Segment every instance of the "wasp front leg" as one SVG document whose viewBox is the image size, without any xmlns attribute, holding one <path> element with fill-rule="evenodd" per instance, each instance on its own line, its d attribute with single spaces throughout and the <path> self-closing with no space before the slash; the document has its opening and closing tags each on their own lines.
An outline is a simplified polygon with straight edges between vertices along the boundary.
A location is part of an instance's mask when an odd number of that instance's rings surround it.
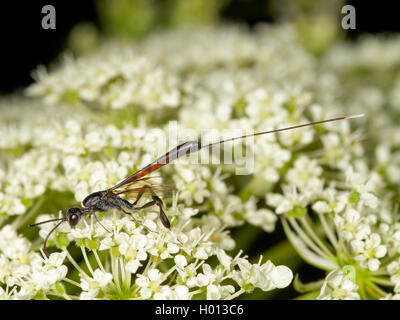
<svg viewBox="0 0 400 320">
<path fill-rule="evenodd" d="M 107 229 L 100 221 L 97 215 L 93 212 L 92 213 L 93 215 L 96 220 L 104 229 L 105 230 L 109 233 L 113 233 Z"/>
<path fill-rule="evenodd" d="M 121 206 L 120 210 L 126 214 L 128 214 L 134 221 L 136 223 L 139 225 L 143 226 L 144 228 L 150 232 L 153 232 L 158 233 L 150 229 L 145 225 L 136 219 L 133 215 L 133 214 L 127 211 L 125 211 Z"/>
</svg>

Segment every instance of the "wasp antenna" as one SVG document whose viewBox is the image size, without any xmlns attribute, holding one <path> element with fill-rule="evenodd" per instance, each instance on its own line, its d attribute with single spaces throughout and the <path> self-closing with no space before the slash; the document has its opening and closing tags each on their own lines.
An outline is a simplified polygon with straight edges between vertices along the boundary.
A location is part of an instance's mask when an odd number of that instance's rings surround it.
<svg viewBox="0 0 400 320">
<path fill-rule="evenodd" d="M 346 119 L 352 119 L 357 118 L 364 117 L 364 114 L 358 114 L 354 115 L 346 116 L 345 120 Z"/>
<path fill-rule="evenodd" d="M 60 221 L 62 221 L 60 220 L 66 221 L 66 218 L 54 218 L 56 219 L 52 219 L 40 222 L 33 224 L 28 225 L 31 227 L 33 227 L 43 224 L 51 222 Z"/>
<path fill-rule="evenodd" d="M 43 248 L 44 251 L 47 257 L 49 257 L 49 255 L 46 248 L 47 242 L 51 234 L 58 228 L 60 224 L 68 220 L 64 219 L 66 218 L 61 218 L 61 220 L 59 223 L 57 223 L 55 227 L 53 227 L 46 237 L 44 241 Z M 49 222 L 51 221 L 47 221 L 45 222 Z M 53 221 L 55 221 L 54 218 Z M 56 219 L 59 220 L 60 220 L 60 219 Z"/>
</svg>

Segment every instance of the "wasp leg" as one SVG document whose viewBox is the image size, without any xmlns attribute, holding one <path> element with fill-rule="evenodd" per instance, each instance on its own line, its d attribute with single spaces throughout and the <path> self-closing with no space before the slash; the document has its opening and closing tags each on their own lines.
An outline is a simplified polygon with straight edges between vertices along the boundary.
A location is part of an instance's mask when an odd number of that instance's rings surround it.
<svg viewBox="0 0 400 320">
<path fill-rule="evenodd" d="M 138 194 L 136 200 L 132 203 L 132 207 L 134 207 L 138 202 L 141 198 L 145 191 L 150 188 L 151 189 L 149 186 L 145 185 L 146 186 L 143 186 L 141 190 Z"/>
<path fill-rule="evenodd" d="M 164 205 L 162 200 L 153 192 L 152 193 L 152 199 L 154 200 L 147 203 L 140 207 L 135 207 L 131 209 L 138 210 L 144 209 L 155 205 L 156 205 L 159 207 L 160 213 L 160 219 L 163 225 L 168 229 L 170 229 L 170 224 L 169 220 L 164 211 L 163 208 Z"/>
<path fill-rule="evenodd" d="M 139 225 L 143 226 L 147 231 L 157 233 L 157 232 L 150 229 L 142 223 L 135 218 L 130 212 L 126 211 L 121 207 L 120 206 L 120 210 L 126 214 L 128 214 L 134 221 L 136 223 Z"/>
<path fill-rule="evenodd" d="M 132 207 L 133 210 L 140 210 L 150 207 L 154 205 L 156 205 L 156 201 L 152 200 L 154 201 L 151 201 L 147 203 L 140 207 Z"/>
<path fill-rule="evenodd" d="M 96 220 L 107 232 L 112 233 L 112 232 L 107 229 L 100 221 L 98 218 L 98 217 L 93 211 L 92 213 L 94 216 Z"/>
<path fill-rule="evenodd" d="M 162 200 L 156 194 L 151 188 L 150 186 L 143 186 L 136 199 L 134 203 L 132 203 L 132 209 L 135 210 L 139 210 L 143 209 L 156 205 L 159 207 L 160 213 L 160 219 L 163 225 L 169 230 L 171 226 L 168 218 L 165 213 L 163 209 L 164 205 Z M 150 189 L 153 201 L 151 201 L 147 203 L 140 207 L 135 207 L 135 206 L 138 202 L 144 193 L 147 189 Z"/>
<path fill-rule="evenodd" d="M 98 217 L 95 212 L 95 208 L 93 206 L 89 208 L 86 208 L 81 212 L 85 213 L 89 213 L 89 215 L 93 215 L 96 220 L 107 232 L 112 233 L 112 232 L 107 229 L 100 221 Z"/>
<path fill-rule="evenodd" d="M 168 229 L 172 228 L 171 227 L 169 220 L 165 213 L 163 209 L 164 205 L 163 201 L 152 191 L 152 197 L 154 202 L 155 200 L 155 204 L 159 207 L 160 213 L 160 219 L 163 225 Z"/>
</svg>

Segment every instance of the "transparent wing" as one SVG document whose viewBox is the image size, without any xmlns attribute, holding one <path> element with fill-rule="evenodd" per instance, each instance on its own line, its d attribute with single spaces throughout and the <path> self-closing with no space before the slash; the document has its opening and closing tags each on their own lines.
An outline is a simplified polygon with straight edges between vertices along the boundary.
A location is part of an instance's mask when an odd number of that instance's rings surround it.
<svg viewBox="0 0 400 320">
<path fill-rule="evenodd" d="M 140 192 L 144 196 L 150 196 L 154 193 L 160 197 L 167 198 L 172 196 L 175 189 L 173 186 L 167 185 L 160 183 L 161 177 L 154 176 L 152 177 L 147 177 L 136 180 L 132 183 L 126 184 L 112 191 L 114 195 L 126 195 L 127 198 L 135 198 Z"/>
</svg>

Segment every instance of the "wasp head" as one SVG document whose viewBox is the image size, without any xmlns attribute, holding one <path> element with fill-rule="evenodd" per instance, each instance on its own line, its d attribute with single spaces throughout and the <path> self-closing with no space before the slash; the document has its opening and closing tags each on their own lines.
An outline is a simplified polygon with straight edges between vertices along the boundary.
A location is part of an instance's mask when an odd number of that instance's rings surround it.
<svg viewBox="0 0 400 320">
<path fill-rule="evenodd" d="M 66 218 L 69 224 L 72 228 L 76 226 L 80 219 L 82 215 L 82 211 L 81 208 L 76 207 L 68 209 Z"/>
</svg>

